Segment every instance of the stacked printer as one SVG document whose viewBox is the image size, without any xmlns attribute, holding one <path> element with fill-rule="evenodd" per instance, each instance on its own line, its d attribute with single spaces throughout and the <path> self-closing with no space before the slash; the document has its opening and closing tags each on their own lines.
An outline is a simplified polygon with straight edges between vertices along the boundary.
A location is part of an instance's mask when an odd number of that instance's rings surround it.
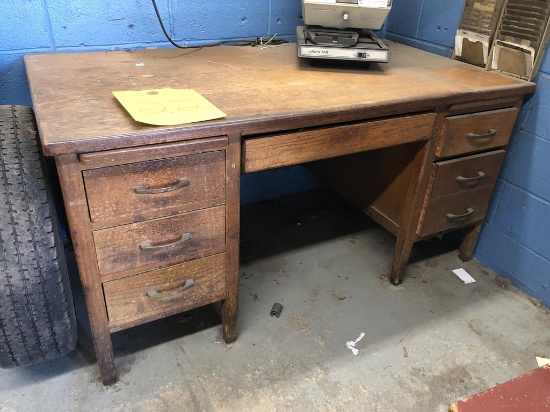
<svg viewBox="0 0 550 412">
<path fill-rule="evenodd" d="M 373 62 L 388 62 L 390 53 L 386 45 L 374 34 L 372 30 L 379 30 L 383 25 L 391 9 L 392 0 L 302 0 L 303 18 L 306 26 L 297 26 L 298 55 L 302 58 L 313 59 L 338 60 Z"/>
</svg>

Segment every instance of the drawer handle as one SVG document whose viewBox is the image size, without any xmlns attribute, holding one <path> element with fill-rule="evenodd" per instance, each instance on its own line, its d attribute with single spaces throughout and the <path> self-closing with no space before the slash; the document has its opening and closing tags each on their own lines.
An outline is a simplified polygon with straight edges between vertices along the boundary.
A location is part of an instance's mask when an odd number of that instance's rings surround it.
<svg viewBox="0 0 550 412">
<path fill-rule="evenodd" d="M 482 134 L 468 133 L 467 136 L 469 139 L 478 139 L 493 138 L 497 134 L 497 130 L 493 129 L 489 129 L 489 132 L 485 134 Z"/>
<path fill-rule="evenodd" d="M 163 298 L 170 297 L 175 295 L 180 294 L 194 286 L 195 282 L 193 279 L 186 279 L 185 284 L 178 288 L 172 290 L 160 292 L 156 291 L 158 290 L 151 289 L 146 292 L 147 296 L 151 298 Z"/>
<path fill-rule="evenodd" d="M 457 215 L 450 213 L 446 215 L 446 218 L 451 221 L 462 220 L 466 219 L 467 218 L 471 215 L 473 214 L 474 210 L 473 208 L 468 208 L 465 214 Z"/>
<path fill-rule="evenodd" d="M 477 176 L 468 178 L 461 176 L 459 176 L 455 179 L 460 183 L 464 183 L 462 184 L 477 182 L 483 178 L 485 177 L 485 173 L 480 171 L 481 172 L 478 172 Z"/>
<path fill-rule="evenodd" d="M 154 188 L 154 189 L 141 186 L 134 187 L 134 192 L 137 194 L 156 194 L 165 193 L 181 189 L 185 187 L 189 186 L 190 182 L 188 178 L 182 178 L 178 180 L 178 182 L 173 185 L 159 188 Z"/>
<path fill-rule="evenodd" d="M 153 244 L 149 241 L 145 241 L 140 244 L 140 249 L 144 251 L 148 251 L 159 250 L 178 246 L 188 241 L 192 238 L 192 233 L 182 233 L 181 238 L 174 242 L 167 243 L 163 244 Z"/>
</svg>

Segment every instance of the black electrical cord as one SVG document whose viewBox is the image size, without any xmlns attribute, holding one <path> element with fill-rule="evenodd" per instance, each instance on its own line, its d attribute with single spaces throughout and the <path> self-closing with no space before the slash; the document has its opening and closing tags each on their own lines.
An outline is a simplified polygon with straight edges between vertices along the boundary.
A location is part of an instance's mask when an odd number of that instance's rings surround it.
<svg viewBox="0 0 550 412">
<path fill-rule="evenodd" d="M 189 46 L 182 46 L 175 43 L 166 30 L 161 17 L 155 0 L 152 0 L 152 1 L 156 15 L 160 24 L 162 30 L 165 36 L 171 44 L 178 48 L 182 48 L 184 49 L 189 48 L 193 48 Z"/>
<path fill-rule="evenodd" d="M 270 45 L 277 45 L 289 43 L 289 41 L 280 38 L 276 38 L 276 35 L 271 36 L 266 39 L 258 37 L 254 39 L 234 40 L 229 40 L 216 42 L 203 45 L 195 46 L 183 46 L 178 44 L 171 38 L 166 29 L 164 25 L 157 6 L 156 0 L 152 0 L 156 15 L 159 22 L 162 30 L 165 36 L 170 43 L 177 48 L 183 49 L 209 47 L 222 45 L 245 46 Z"/>
</svg>

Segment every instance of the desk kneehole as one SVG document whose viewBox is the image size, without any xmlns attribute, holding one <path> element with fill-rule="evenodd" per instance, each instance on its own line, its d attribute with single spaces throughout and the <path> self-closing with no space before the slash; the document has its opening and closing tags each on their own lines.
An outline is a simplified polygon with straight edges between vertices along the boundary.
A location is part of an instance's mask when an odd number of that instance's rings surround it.
<svg viewBox="0 0 550 412">
<path fill-rule="evenodd" d="M 338 126 L 296 131 L 283 134 L 251 137 L 245 137 L 243 144 L 242 172 L 247 173 L 280 167 L 298 164 L 355 153 L 419 141 L 427 140 L 431 137 L 436 116 L 433 112 L 416 115 L 395 117 Z"/>
</svg>

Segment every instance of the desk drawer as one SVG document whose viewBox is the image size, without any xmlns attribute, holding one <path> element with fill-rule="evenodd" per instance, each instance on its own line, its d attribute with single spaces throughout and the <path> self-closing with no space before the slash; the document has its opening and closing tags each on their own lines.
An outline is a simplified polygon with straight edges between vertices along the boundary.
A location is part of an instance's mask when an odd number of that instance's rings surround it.
<svg viewBox="0 0 550 412">
<path fill-rule="evenodd" d="M 355 124 L 301 131 L 278 135 L 248 138 L 243 142 L 243 172 L 246 173 L 319 160 L 418 141 L 427 140 L 431 137 L 435 119 L 435 114 L 429 113 L 418 115 L 397 117 Z"/>
<path fill-rule="evenodd" d="M 497 179 L 505 154 L 505 150 L 498 150 L 492 152 L 474 155 L 451 160 L 438 162 L 434 164 L 434 182 L 431 194 L 431 198 L 436 198 L 446 196 L 471 190 L 475 188 L 494 185 Z"/>
<path fill-rule="evenodd" d="M 136 217 L 152 211 L 178 207 L 183 209 L 187 205 L 193 205 L 210 200 L 224 203 L 225 193 L 225 151 L 219 150 L 164 159 L 139 162 L 124 165 L 88 170 L 83 172 L 91 219 L 95 222 L 130 215 Z"/>
<path fill-rule="evenodd" d="M 220 254 L 165 268 L 151 271 L 104 283 L 103 286 L 111 330 L 118 330 L 125 326 L 130 326 L 159 318 L 221 300 L 226 297 L 226 254 Z"/>
<path fill-rule="evenodd" d="M 444 122 L 441 133 L 439 144 L 436 151 L 436 156 L 441 158 L 499 147 L 507 145 L 517 117 L 519 110 L 515 107 L 491 111 L 447 117 Z"/>
<path fill-rule="evenodd" d="M 486 186 L 468 191 L 448 196 L 436 198 L 431 198 L 428 204 L 425 215 L 424 222 L 418 235 L 426 236 L 472 224 L 483 220 L 490 201 L 494 186 Z"/>
<path fill-rule="evenodd" d="M 101 275 L 108 275 L 120 272 L 129 274 L 166 265 L 176 260 L 188 260 L 199 255 L 203 255 L 223 251 L 225 244 L 225 206 L 220 206 L 191 212 L 170 217 L 157 219 L 100 230 L 94 232 L 94 237 L 99 268 Z"/>
</svg>

